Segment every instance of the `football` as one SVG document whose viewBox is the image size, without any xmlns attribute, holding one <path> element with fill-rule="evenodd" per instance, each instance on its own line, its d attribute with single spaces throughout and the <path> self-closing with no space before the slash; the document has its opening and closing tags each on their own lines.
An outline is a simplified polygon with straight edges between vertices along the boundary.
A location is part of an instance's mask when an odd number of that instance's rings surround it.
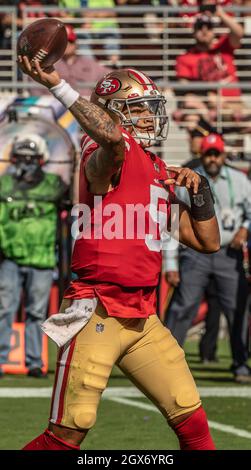
<svg viewBox="0 0 251 470">
<path fill-rule="evenodd" d="M 64 25 L 60 20 L 53 18 L 43 18 L 33 22 L 22 31 L 17 41 L 17 55 L 26 55 L 30 61 L 38 60 L 42 68 L 45 69 L 51 66 L 63 56 L 67 45 L 67 33 Z"/>
</svg>

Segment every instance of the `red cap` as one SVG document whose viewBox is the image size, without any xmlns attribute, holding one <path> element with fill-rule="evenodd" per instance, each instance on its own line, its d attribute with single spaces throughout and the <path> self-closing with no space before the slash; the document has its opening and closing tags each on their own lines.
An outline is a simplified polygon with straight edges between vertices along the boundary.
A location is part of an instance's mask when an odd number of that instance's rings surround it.
<svg viewBox="0 0 251 470">
<path fill-rule="evenodd" d="M 201 144 L 201 154 L 203 154 L 207 153 L 208 150 L 214 149 L 222 153 L 224 152 L 224 142 L 222 138 L 219 134 L 212 133 L 203 138 Z"/>
<path fill-rule="evenodd" d="M 67 38 L 69 42 L 76 42 L 77 38 L 77 36 L 72 26 L 70 25 L 65 25 L 66 30 L 67 34 Z"/>
</svg>

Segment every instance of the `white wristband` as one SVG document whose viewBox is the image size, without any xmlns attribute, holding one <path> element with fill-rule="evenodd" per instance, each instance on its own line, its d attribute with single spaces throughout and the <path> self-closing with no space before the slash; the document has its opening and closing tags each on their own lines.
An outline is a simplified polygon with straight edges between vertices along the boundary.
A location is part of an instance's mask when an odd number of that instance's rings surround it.
<svg viewBox="0 0 251 470">
<path fill-rule="evenodd" d="M 79 93 L 72 88 L 64 79 L 62 79 L 59 84 L 51 88 L 50 87 L 50 91 L 67 109 L 71 107 L 74 102 L 78 99 L 79 95 Z"/>
</svg>

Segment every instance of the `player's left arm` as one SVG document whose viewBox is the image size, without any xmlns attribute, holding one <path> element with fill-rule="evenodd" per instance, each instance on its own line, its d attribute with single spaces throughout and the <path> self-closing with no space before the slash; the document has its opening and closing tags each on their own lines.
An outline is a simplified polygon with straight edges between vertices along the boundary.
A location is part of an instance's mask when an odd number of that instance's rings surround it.
<svg viewBox="0 0 251 470">
<path fill-rule="evenodd" d="M 173 173 L 165 182 L 166 185 L 175 185 L 179 187 L 183 186 L 187 188 L 189 195 L 191 204 L 191 208 L 177 198 L 174 198 L 172 202 L 179 205 L 179 241 L 184 244 L 198 251 L 206 253 L 212 253 L 220 250 L 220 237 L 218 223 L 215 215 L 213 198 L 208 181 L 205 177 L 200 175 L 188 168 L 168 167 L 167 170 Z"/>
<path fill-rule="evenodd" d="M 180 242 L 200 252 L 207 253 L 212 253 L 218 251 L 220 248 L 220 238 L 218 224 L 217 220 L 215 215 L 206 220 L 196 220 L 193 216 L 190 208 L 185 204 L 177 199 L 177 201 L 179 204 L 180 215 L 179 228 L 179 238 Z"/>
</svg>

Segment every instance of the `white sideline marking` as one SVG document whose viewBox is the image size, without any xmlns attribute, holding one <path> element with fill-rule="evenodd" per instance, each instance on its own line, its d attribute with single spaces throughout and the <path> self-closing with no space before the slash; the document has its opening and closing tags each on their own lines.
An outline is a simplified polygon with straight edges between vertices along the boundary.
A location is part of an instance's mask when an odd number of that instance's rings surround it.
<svg viewBox="0 0 251 470">
<path fill-rule="evenodd" d="M 221 424 L 213 421 L 208 421 L 209 426 L 213 429 L 214 429 L 231 434 L 241 437 L 251 439 L 251 433 L 247 431 L 240 429 L 233 427 L 235 426 Z M 115 402 L 143 409 L 160 413 L 158 409 L 154 406 L 150 404 L 134 401 L 131 399 L 122 398 L 116 397 L 112 397 L 112 396 L 108 398 L 108 399 Z"/>
<path fill-rule="evenodd" d="M 251 388 L 250 386 L 244 387 L 243 388 L 242 385 L 235 387 L 198 387 L 198 391 L 199 391 L 201 397 L 236 397 L 251 398 Z"/>
<path fill-rule="evenodd" d="M 133 387 L 108 387 L 103 394 L 103 398 L 126 405 L 133 406 L 138 408 L 155 412 L 160 412 L 154 405 L 133 400 L 131 399 L 145 397 L 139 390 Z M 50 398 L 52 393 L 52 387 L 46 387 L 40 388 L 36 387 L 22 388 L 14 388 L 0 387 L 0 398 Z M 251 398 L 251 387 L 199 387 L 200 395 L 204 397 L 240 397 Z M 221 424 L 213 421 L 209 421 L 209 426 L 214 429 L 241 437 L 251 439 L 251 432 L 236 428 L 234 426 Z"/>
<path fill-rule="evenodd" d="M 0 387 L 0 398 L 23 398 L 27 397 L 34 398 L 47 398 L 51 396 L 52 392 L 52 387 L 44 387 L 40 388 L 36 387 L 24 387 L 20 388 L 14 387 Z M 235 387 L 199 387 L 198 389 L 201 397 L 239 397 L 251 399 L 251 387 L 246 387 L 239 386 Z M 135 387 L 109 387 L 104 391 L 103 396 L 105 398 L 115 397 L 132 398 L 140 398 L 145 396 Z"/>
<path fill-rule="evenodd" d="M 240 397 L 247 398 L 251 399 L 251 387 L 246 387 L 239 386 L 235 387 L 197 387 L 201 397 Z M 129 398 L 139 398 L 145 396 L 137 388 L 133 387 L 110 387 L 105 390 L 103 396 L 106 397 L 115 396 Z"/>
<path fill-rule="evenodd" d="M 38 388 L 39 387 L 29 388 L 8 388 L 2 387 L 4 388 L 0 388 L 0 398 L 46 398 L 51 397 L 52 391 L 52 387 Z"/>
<path fill-rule="evenodd" d="M 246 438 L 251 439 L 251 433 L 247 431 L 240 429 L 233 427 L 235 426 L 221 424 L 213 421 L 208 421 L 208 423 L 211 428 L 232 434 L 242 437 Z"/>
</svg>

